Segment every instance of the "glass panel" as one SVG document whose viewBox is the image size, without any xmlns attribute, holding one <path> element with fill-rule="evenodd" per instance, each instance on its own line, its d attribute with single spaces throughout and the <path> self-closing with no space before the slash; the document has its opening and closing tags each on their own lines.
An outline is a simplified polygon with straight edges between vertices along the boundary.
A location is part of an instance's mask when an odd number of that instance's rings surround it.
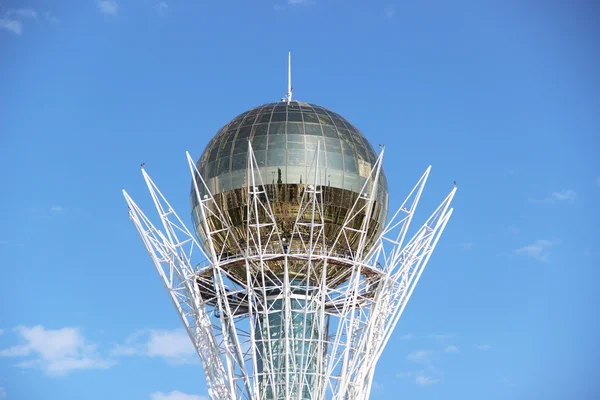
<svg viewBox="0 0 600 400">
<path fill-rule="evenodd" d="M 271 116 L 271 112 L 267 112 L 269 113 L 264 113 L 258 116 L 256 123 L 266 123 L 270 122 Z"/>
<path fill-rule="evenodd" d="M 246 152 L 241 154 L 237 154 L 232 157 L 232 165 L 231 169 L 234 171 L 238 170 L 245 169 L 247 165 L 247 160 L 248 156 Z"/>
<path fill-rule="evenodd" d="M 268 136 L 257 136 L 259 137 L 254 137 L 252 140 L 252 146 L 254 150 L 254 151 L 259 150 L 265 150 L 267 145 L 267 140 Z"/>
<path fill-rule="evenodd" d="M 284 112 L 274 112 L 272 117 L 271 122 L 277 122 L 286 121 L 286 113 Z"/>
<path fill-rule="evenodd" d="M 241 171 L 236 171 L 231 173 L 231 183 L 232 189 L 244 187 L 246 176 L 246 171 L 244 170 L 239 170 Z"/>
<path fill-rule="evenodd" d="M 225 156 L 230 155 L 233 142 L 231 141 L 229 141 L 225 143 L 220 153 L 222 155 L 220 156 L 227 155 Z"/>
<path fill-rule="evenodd" d="M 268 157 L 267 164 L 269 166 L 284 166 L 286 162 L 286 155 L 285 151 L 270 150 L 268 153 Z"/>
<path fill-rule="evenodd" d="M 231 189 L 231 183 L 230 176 L 229 172 L 224 174 L 220 175 L 217 177 L 218 185 L 219 192 L 223 192 Z"/>
<path fill-rule="evenodd" d="M 291 166 L 287 168 L 287 177 L 286 182 L 289 183 L 306 183 L 306 167 Z"/>
<path fill-rule="evenodd" d="M 292 112 L 288 111 L 288 121 L 297 122 L 302 122 L 302 116 L 300 112 Z"/>
<path fill-rule="evenodd" d="M 238 132 L 237 139 L 240 139 L 249 137 L 252 130 L 252 125 L 248 125 L 246 126 L 242 126 Z"/>
<path fill-rule="evenodd" d="M 321 127 L 320 125 L 312 124 L 304 124 L 305 131 L 306 135 L 311 135 L 322 136 L 322 132 Z"/>
<path fill-rule="evenodd" d="M 230 166 L 230 157 L 228 156 L 221 158 L 219 162 L 219 166 L 217 172 L 218 175 L 220 175 L 225 172 L 229 172 Z"/>
<path fill-rule="evenodd" d="M 268 131 L 269 124 L 256 124 L 258 125 L 254 125 L 254 137 L 259 136 L 267 135 Z"/>
<path fill-rule="evenodd" d="M 329 171 L 328 169 L 328 177 L 327 182 L 329 187 L 330 186 L 339 188 L 343 188 L 343 181 L 344 175 L 342 171 Z"/>
<path fill-rule="evenodd" d="M 210 151 L 209 161 L 216 161 L 218 152 L 218 146 L 216 146 Z"/>
<path fill-rule="evenodd" d="M 286 136 L 284 135 L 269 135 L 268 148 L 271 149 L 285 149 L 286 145 Z"/>
<path fill-rule="evenodd" d="M 298 134 L 302 134 L 304 133 L 303 124 L 301 123 L 288 122 L 287 125 L 287 135 L 291 134 L 295 135 Z"/>
<path fill-rule="evenodd" d="M 256 112 L 252 113 L 248 113 L 248 114 L 244 119 L 241 125 L 244 126 L 251 125 L 255 122 L 256 118 Z"/>
<path fill-rule="evenodd" d="M 319 123 L 319 120 L 317 114 L 312 112 L 303 112 L 303 119 L 305 123 Z"/>
<path fill-rule="evenodd" d="M 267 165 L 266 164 L 266 151 L 264 150 L 259 150 L 254 152 L 256 161 L 259 167 Z"/>
<path fill-rule="evenodd" d="M 339 139 L 336 139 L 327 137 L 325 138 L 326 150 L 329 151 L 337 152 L 341 153 L 342 151 L 341 144 Z"/>
<path fill-rule="evenodd" d="M 234 148 L 232 154 L 236 154 L 243 153 L 247 152 L 248 148 L 248 141 L 247 139 L 243 139 L 241 140 L 237 140 L 235 143 Z"/>
<path fill-rule="evenodd" d="M 287 136 L 287 140 L 289 144 L 291 142 L 304 144 L 305 140 L 304 141 L 305 136 L 304 135 L 292 134 L 288 134 Z"/>
<path fill-rule="evenodd" d="M 272 122 L 269 126 L 269 135 L 284 135 L 286 131 L 286 123 L 284 122 L 275 122 L 277 123 Z"/>
<path fill-rule="evenodd" d="M 343 129 L 347 127 L 341 119 L 334 116 L 331 116 L 332 119 L 335 124 L 335 126 L 341 129 Z"/>
<path fill-rule="evenodd" d="M 347 171 L 354 173 L 358 173 L 357 165 L 356 160 L 353 154 L 344 154 L 344 169 Z"/>
<path fill-rule="evenodd" d="M 322 126 L 324 136 L 333 138 L 337 138 L 339 137 L 337 132 L 335 128 L 331 126 L 325 125 Z"/>
<path fill-rule="evenodd" d="M 321 151 L 323 151 L 323 138 L 320 136 L 306 136 L 306 148 L 309 149 L 316 150 L 319 142 L 321 142 Z"/>
<path fill-rule="evenodd" d="M 334 125 L 332 120 L 330 119 L 328 115 L 324 114 L 319 114 L 319 119 L 321 124 L 329 125 L 333 126 Z"/>
<path fill-rule="evenodd" d="M 216 174 L 216 166 L 217 162 L 215 161 L 208 163 L 208 177 L 210 178 L 215 176 Z"/>
<path fill-rule="evenodd" d="M 328 168 L 343 170 L 343 157 L 341 153 L 327 151 L 327 164 Z"/>
<path fill-rule="evenodd" d="M 294 166 L 305 165 L 305 150 L 303 149 L 301 150 L 287 150 L 288 154 L 287 166 L 288 165 Z"/>
<path fill-rule="evenodd" d="M 344 186 L 343 184 L 344 189 L 353 191 L 357 192 L 361 189 L 358 186 L 358 176 L 353 174 L 346 173 L 344 177 Z"/>
</svg>

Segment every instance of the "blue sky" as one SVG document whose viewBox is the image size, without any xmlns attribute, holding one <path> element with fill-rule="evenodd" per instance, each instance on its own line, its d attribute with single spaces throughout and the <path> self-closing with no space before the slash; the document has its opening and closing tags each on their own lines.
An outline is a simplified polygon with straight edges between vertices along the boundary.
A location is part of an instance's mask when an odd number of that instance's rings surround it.
<svg viewBox="0 0 600 400">
<path fill-rule="evenodd" d="M 455 212 L 378 366 L 372 399 L 589 399 L 598 397 L 598 321 L 600 162 L 600 83 L 599 8 L 588 2 L 485 2 L 293 0 L 194 2 L 178 0 L 5 1 L 0 1 L 0 176 L 2 200 L 0 219 L 0 399 L 57 399 L 200 400 L 207 394 L 201 367 L 182 331 L 177 316 L 129 219 L 120 189 L 126 188 L 142 208 L 152 211 L 139 169 L 141 161 L 181 215 L 188 215 L 189 179 L 184 151 L 198 157 L 213 134 L 236 114 L 262 103 L 280 100 L 286 89 L 286 51 L 293 51 L 294 98 L 323 105 L 347 117 L 375 144 L 384 142 L 392 208 L 404 197 L 429 164 L 434 166 L 414 223 L 422 222 L 457 181 L 460 189 L 455 200 Z"/>
</svg>

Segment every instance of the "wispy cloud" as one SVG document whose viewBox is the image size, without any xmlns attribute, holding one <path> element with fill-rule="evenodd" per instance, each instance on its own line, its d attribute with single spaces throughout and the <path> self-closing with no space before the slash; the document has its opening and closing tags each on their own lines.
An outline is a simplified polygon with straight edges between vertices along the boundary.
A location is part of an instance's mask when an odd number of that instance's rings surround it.
<svg viewBox="0 0 600 400">
<path fill-rule="evenodd" d="M 437 383 L 441 380 L 431 376 L 427 376 L 424 371 L 418 371 L 416 374 L 415 379 L 415 383 L 416 383 L 421 386 L 429 386 Z"/>
<path fill-rule="evenodd" d="M 457 346 L 453 345 L 448 345 L 450 346 L 446 346 L 444 350 L 445 353 L 453 354 L 457 354 L 460 353 L 460 349 Z"/>
<path fill-rule="evenodd" d="M 160 16 L 166 16 L 168 12 L 169 7 L 166 1 L 158 1 L 154 6 L 154 8 Z"/>
<path fill-rule="evenodd" d="M 519 248 L 514 251 L 516 254 L 529 256 L 538 260 L 544 262 L 548 261 L 550 254 L 550 249 L 561 242 L 557 240 L 550 240 L 538 239 L 532 244 Z"/>
<path fill-rule="evenodd" d="M 404 372 L 400 372 L 396 373 L 396 377 L 401 378 L 405 378 L 412 377 L 413 374 L 412 371 L 406 371 Z"/>
<path fill-rule="evenodd" d="M 584 248 L 583 253 L 583 255 L 587 257 L 591 256 L 592 253 L 590 248 Z"/>
<path fill-rule="evenodd" d="M 414 338 L 414 334 L 410 333 L 408 333 L 403 335 L 398 338 L 400 340 L 412 340 Z"/>
<path fill-rule="evenodd" d="M 24 247 L 24 245 L 23 243 L 19 243 L 8 240 L 0 240 L 0 246 L 19 247 Z"/>
<path fill-rule="evenodd" d="M 8 9 L 0 19 L 0 29 L 5 30 L 17 35 L 21 35 L 23 31 L 23 21 L 27 19 L 33 19 L 37 18 L 38 14 L 34 9 L 30 8 L 21 8 L 19 9 Z"/>
<path fill-rule="evenodd" d="M 475 346 L 475 349 L 479 351 L 486 351 L 491 349 L 491 345 L 487 344 L 479 344 Z"/>
<path fill-rule="evenodd" d="M 92 369 L 106 369 L 113 365 L 111 361 L 104 359 L 97 353 L 95 345 L 88 344 L 79 329 L 70 327 L 55 330 L 47 329 L 40 325 L 33 327 L 20 326 L 14 329 L 23 344 L 0 350 L 0 357 L 6 357 L 29 358 L 18 363 L 17 366 L 23 368 L 34 368 L 39 369 L 50 376 L 63 376 L 75 370 Z"/>
<path fill-rule="evenodd" d="M 23 25 L 20 21 L 7 18 L 0 18 L 0 29 L 5 30 L 17 35 L 21 35 L 23 30 Z"/>
<path fill-rule="evenodd" d="M 574 202 L 577 198 L 577 193 L 569 188 L 568 190 L 564 190 L 557 192 L 553 192 L 544 198 L 540 199 L 530 198 L 528 202 L 535 203 L 545 203 L 568 202 Z"/>
<path fill-rule="evenodd" d="M 445 344 L 451 339 L 455 338 L 456 335 L 453 333 L 445 333 L 441 334 L 433 334 L 429 335 L 429 338 L 441 344 Z"/>
<path fill-rule="evenodd" d="M 51 207 L 49 211 L 53 214 L 62 214 L 66 212 L 67 211 L 66 207 L 61 206 L 57 205 L 55 205 Z"/>
<path fill-rule="evenodd" d="M 312 3 L 314 1 L 312 0 L 287 0 L 287 3 L 291 5 L 307 5 Z"/>
<path fill-rule="evenodd" d="M 429 350 L 417 350 L 407 355 L 407 360 L 423 364 L 426 364 L 431 362 L 433 358 L 433 351 Z"/>
<path fill-rule="evenodd" d="M 7 398 L 7 394 L 5 389 L 1 387 L 0 388 L 0 399 L 5 399 Z"/>
<path fill-rule="evenodd" d="M 151 394 L 150 397 L 151 400 L 209 400 L 208 397 L 199 395 L 187 394 L 176 390 L 169 393 L 157 392 Z"/>
<path fill-rule="evenodd" d="M 38 14 L 37 13 L 34 9 L 30 8 L 23 8 L 19 9 L 12 9 L 7 11 L 6 14 L 8 16 L 24 19 L 25 18 L 37 18 Z"/>
<path fill-rule="evenodd" d="M 97 2 L 97 6 L 101 13 L 108 15 L 113 15 L 113 16 L 118 14 L 119 7 L 116 1 L 112 0 L 98 0 Z"/>
<path fill-rule="evenodd" d="M 49 22 L 52 24 L 58 24 L 60 21 L 60 19 L 51 13 L 49 12 L 44 12 L 44 18 Z"/>
<path fill-rule="evenodd" d="M 2 329 L 0 329 L 0 334 L 1 336 L 4 332 L 4 330 Z"/>
<path fill-rule="evenodd" d="M 472 242 L 463 242 L 465 243 L 460 243 L 459 246 L 464 250 L 470 250 L 474 247 L 474 243 Z"/>
<path fill-rule="evenodd" d="M 396 11 L 393 7 L 389 6 L 384 9 L 385 16 L 388 18 L 392 18 L 395 16 L 396 12 Z"/>
<path fill-rule="evenodd" d="M 111 350 L 111 355 L 116 356 L 144 356 L 161 358 L 172 364 L 184 364 L 197 363 L 198 359 L 196 351 L 184 329 L 177 329 L 175 330 L 141 330 L 134 333 L 127 339 L 125 344 L 116 346 Z"/>
</svg>

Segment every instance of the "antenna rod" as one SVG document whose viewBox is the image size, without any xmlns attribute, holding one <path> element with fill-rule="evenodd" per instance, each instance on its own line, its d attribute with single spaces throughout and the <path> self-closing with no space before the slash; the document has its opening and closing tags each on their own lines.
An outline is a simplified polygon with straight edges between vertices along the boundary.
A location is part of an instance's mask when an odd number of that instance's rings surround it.
<svg viewBox="0 0 600 400">
<path fill-rule="evenodd" d="M 291 52 L 288 52 L 288 83 L 287 100 L 288 104 L 292 99 L 292 95 L 291 76 Z"/>
</svg>

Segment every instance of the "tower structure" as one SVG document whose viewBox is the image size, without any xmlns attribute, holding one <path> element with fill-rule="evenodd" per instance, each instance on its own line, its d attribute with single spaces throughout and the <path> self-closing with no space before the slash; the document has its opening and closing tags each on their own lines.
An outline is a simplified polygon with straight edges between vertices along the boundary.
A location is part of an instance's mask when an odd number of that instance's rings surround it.
<svg viewBox="0 0 600 400">
<path fill-rule="evenodd" d="M 325 108 L 291 99 L 291 79 L 286 96 L 279 102 L 262 105 L 238 115 L 213 137 L 196 163 L 187 153 L 192 182 L 190 197 L 194 230 L 189 230 L 143 168 L 142 173 L 158 213 L 161 229 L 148 218 L 124 190 L 130 215 L 202 361 L 210 397 L 214 400 L 283 400 L 368 399 L 377 363 L 452 213 L 450 205 L 456 190 L 455 186 L 431 216 L 407 239 L 408 230 L 431 168 L 427 169 L 389 221 L 387 180 L 382 167 L 384 146 L 378 155 L 362 133 L 342 116 Z"/>
</svg>

